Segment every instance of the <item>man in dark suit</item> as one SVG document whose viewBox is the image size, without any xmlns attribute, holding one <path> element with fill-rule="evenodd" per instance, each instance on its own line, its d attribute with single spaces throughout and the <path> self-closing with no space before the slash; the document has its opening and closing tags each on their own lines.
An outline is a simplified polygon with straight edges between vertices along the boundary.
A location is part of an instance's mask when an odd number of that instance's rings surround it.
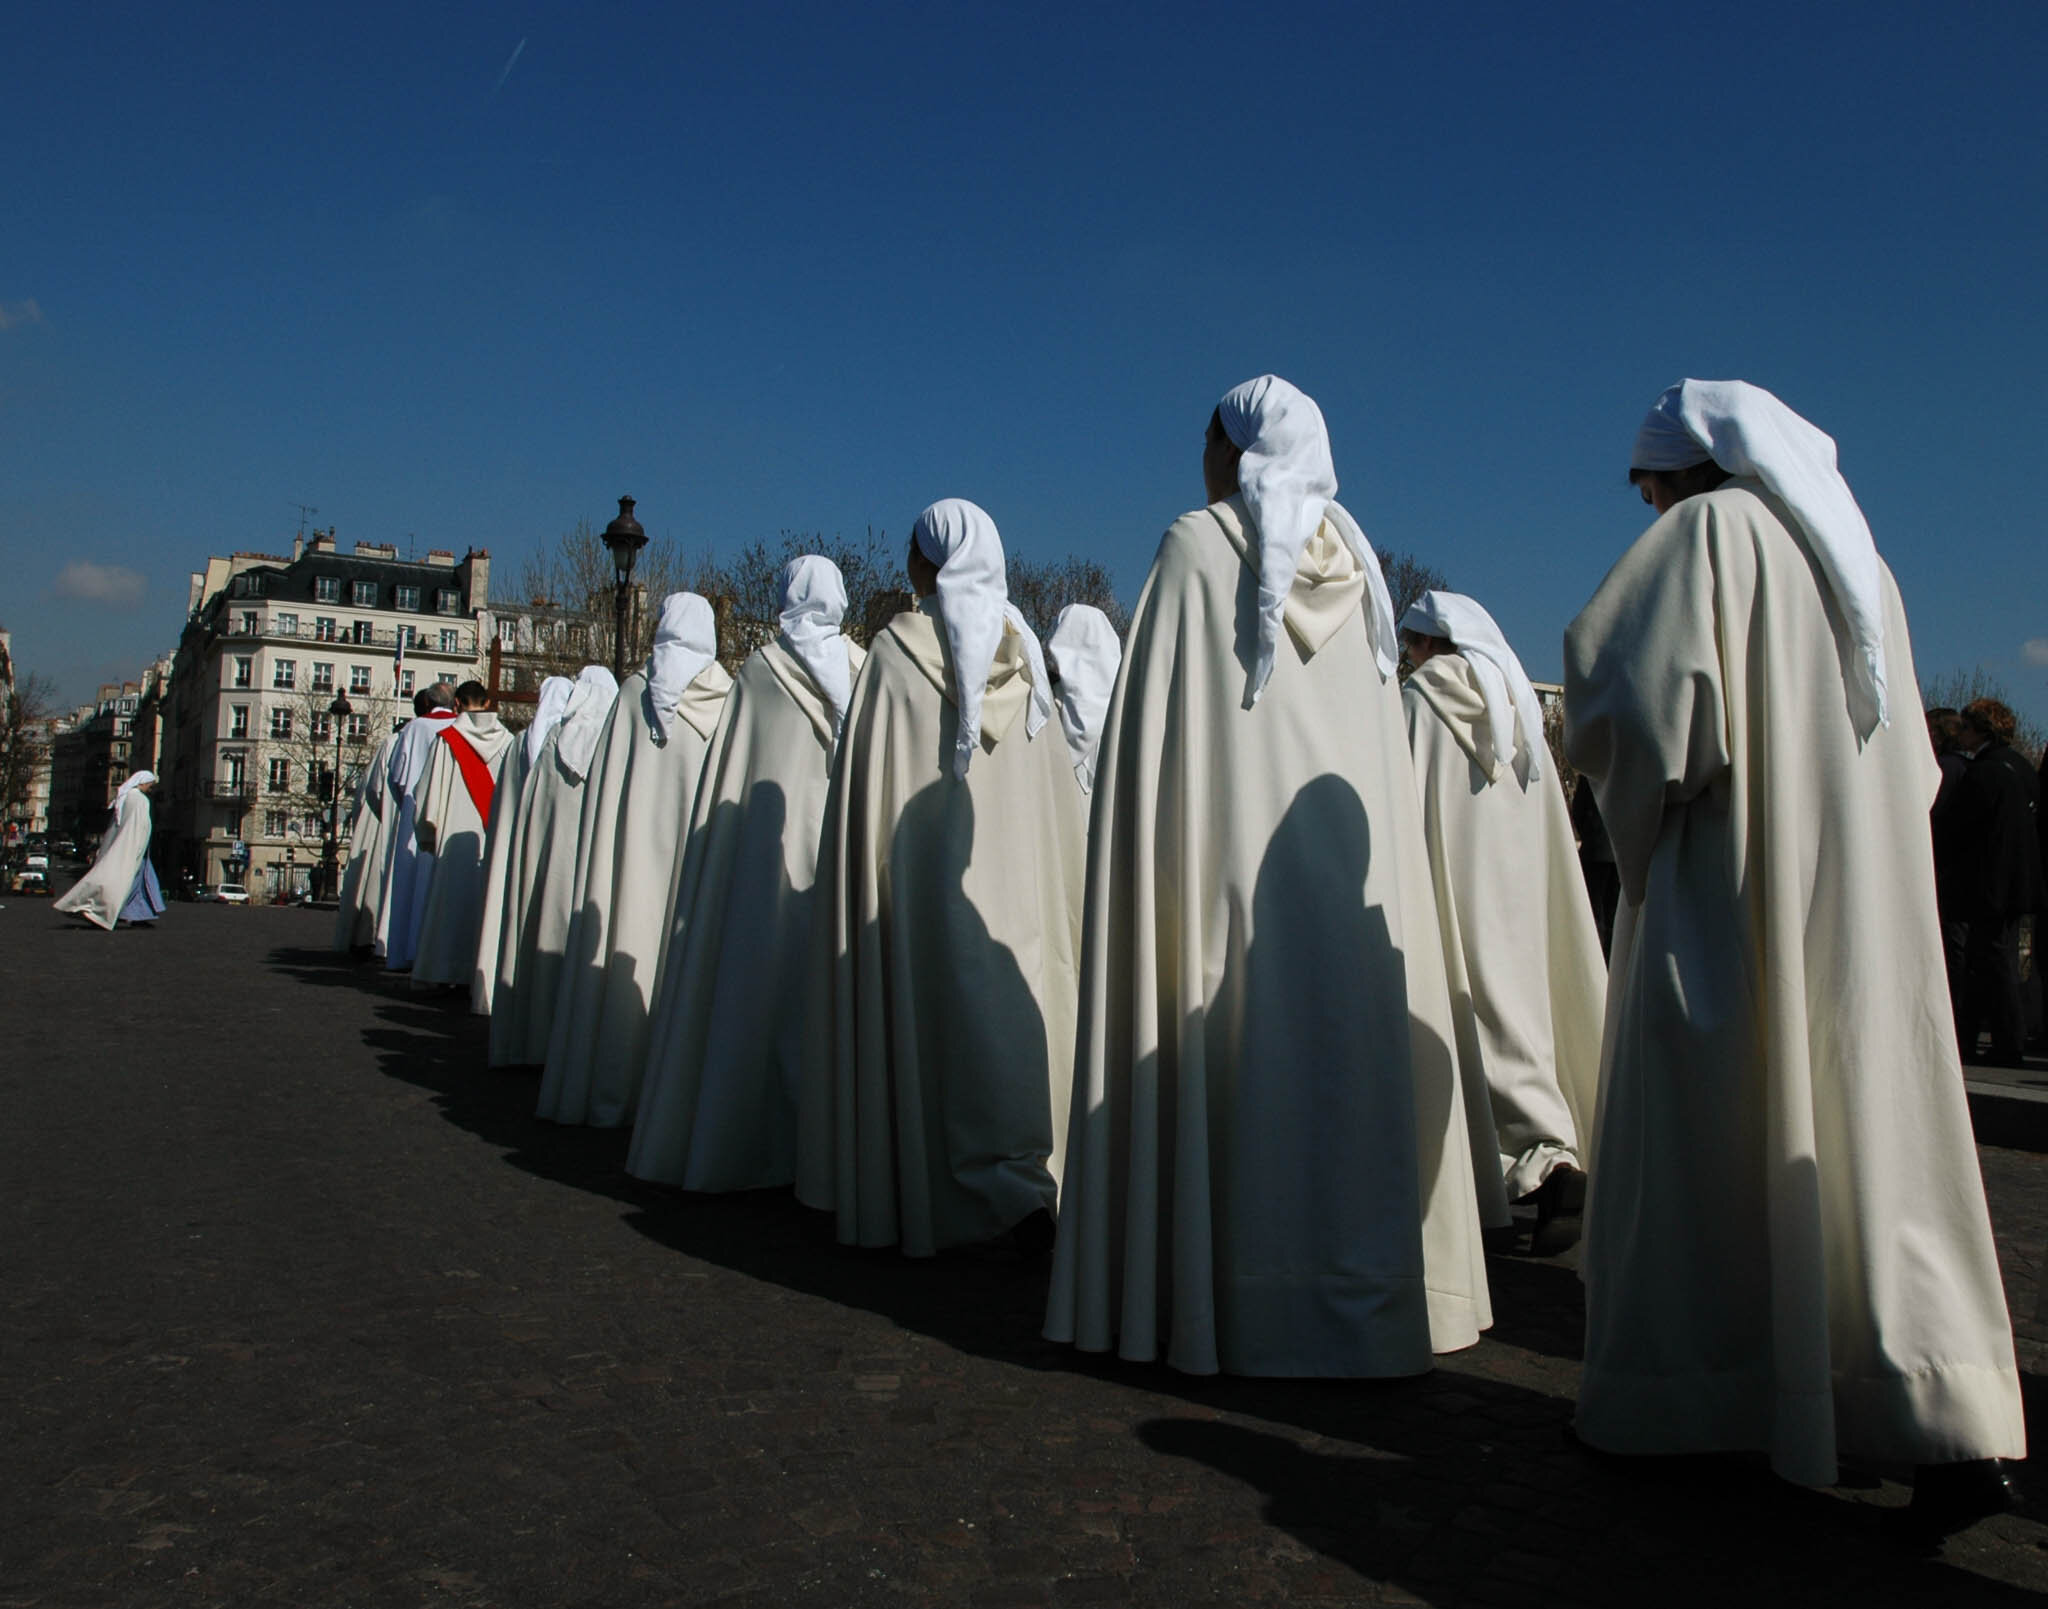
<svg viewBox="0 0 2048 1609">
<path fill-rule="evenodd" d="M 2033 767 L 2010 745 L 2017 723 L 2009 707 L 1994 699 L 1980 698 L 1963 709 L 1959 746 L 1969 759 L 1954 805 L 1958 862 L 1958 914 L 1968 925 L 1965 952 L 1966 985 L 1957 1020 L 1963 1061 L 2019 1066 L 2024 1038 L 2024 1018 L 2018 966 L 2019 921 L 2044 905 L 2039 810 L 2040 784 Z M 1989 1058 L 1978 1054 L 1979 1029 L 1988 1028 L 1991 1039 Z"/>
</svg>

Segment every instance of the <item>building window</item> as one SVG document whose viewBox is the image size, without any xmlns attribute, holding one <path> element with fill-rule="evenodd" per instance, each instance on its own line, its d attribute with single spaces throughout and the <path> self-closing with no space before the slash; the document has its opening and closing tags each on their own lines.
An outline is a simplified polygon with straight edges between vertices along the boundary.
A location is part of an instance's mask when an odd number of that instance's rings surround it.
<svg viewBox="0 0 2048 1609">
<path fill-rule="evenodd" d="M 400 692 L 403 696 L 410 697 L 415 693 L 415 672 L 409 668 L 401 672 L 400 683 Z"/>
<path fill-rule="evenodd" d="M 317 693 L 327 693 L 332 691 L 334 683 L 334 667 L 332 663 L 315 661 L 311 665 L 311 690 Z"/>
<path fill-rule="evenodd" d="M 373 639 L 373 627 L 371 622 L 358 620 L 350 624 L 348 640 L 358 645 L 369 645 Z"/>
<path fill-rule="evenodd" d="M 288 658 L 280 658 L 273 661 L 273 689 L 292 689 L 295 685 L 296 661 Z"/>
<path fill-rule="evenodd" d="M 246 755 L 239 753 L 234 753 L 223 756 L 226 787 L 231 796 L 240 796 L 245 779 Z"/>
<path fill-rule="evenodd" d="M 440 651 L 445 654 L 457 654 L 460 650 L 460 633 L 454 629 L 442 629 L 439 633 L 439 639 Z"/>
<path fill-rule="evenodd" d="M 297 636 L 299 631 L 299 618 L 296 613 L 281 613 L 275 617 L 275 630 L 278 635 Z"/>
<path fill-rule="evenodd" d="M 246 739 L 249 734 L 249 720 L 250 708 L 246 705 L 236 705 L 231 707 L 231 722 L 229 736 L 234 739 Z"/>
<path fill-rule="evenodd" d="M 265 811 L 264 822 L 264 835 L 268 838 L 281 838 L 285 836 L 286 824 L 286 813 L 278 810 Z"/>
<path fill-rule="evenodd" d="M 337 640 L 337 623 L 334 617 L 316 616 L 314 634 L 316 641 L 333 642 Z"/>
<path fill-rule="evenodd" d="M 235 656 L 232 686 L 239 688 L 250 688 L 253 684 L 253 656 Z"/>
<path fill-rule="evenodd" d="M 323 743 L 333 740 L 333 719 L 330 713 L 323 711 L 315 711 L 309 716 L 310 736 L 313 741 Z"/>
<path fill-rule="evenodd" d="M 240 613 L 237 634 L 252 636 L 260 634 L 259 615 L 254 611 L 244 611 Z"/>
<path fill-rule="evenodd" d="M 349 669 L 349 692 L 356 694 L 368 694 L 371 689 L 372 670 L 368 667 L 359 665 L 352 665 Z"/>
<path fill-rule="evenodd" d="M 270 793 L 276 794 L 289 792 L 290 786 L 290 761 L 282 757 L 273 757 L 268 762 L 268 779 L 267 788 Z M 273 834 L 279 829 L 272 829 Z"/>
<path fill-rule="evenodd" d="M 455 615 L 460 613 L 461 594 L 457 589 L 437 589 L 436 598 L 436 608 L 438 613 L 446 615 Z"/>
<path fill-rule="evenodd" d="M 362 607 L 375 607 L 377 600 L 377 585 L 374 581 L 356 580 L 351 583 L 350 600 L 354 605 Z"/>
<path fill-rule="evenodd" d="M 368 715 L 363 712 L 353 712 L 346 717 L 345 728 L 345 737 L 351 741 L 360 741 L 367 736 Z"/>
<path fill-rule="evenodd" d="M 421 589 L 417 586 L 399 585 L 394 590 L 394 607 L 402 610 L 419 611 L 421 598 Z"/>
<path fill-rule="evenodd" d="M 333 576 L 320 576 L 315 579 L 316 600 L 322 602 L 339 602 L 341 594 L 340 579 Z"/>
<path fill-rule="evenodd" d="M 288 740 L 292 737 L 293 729 L 292 713 L 288 708 L 276 707 L 270 710 L 270 734 L 273 739 Z"/>
</svg>

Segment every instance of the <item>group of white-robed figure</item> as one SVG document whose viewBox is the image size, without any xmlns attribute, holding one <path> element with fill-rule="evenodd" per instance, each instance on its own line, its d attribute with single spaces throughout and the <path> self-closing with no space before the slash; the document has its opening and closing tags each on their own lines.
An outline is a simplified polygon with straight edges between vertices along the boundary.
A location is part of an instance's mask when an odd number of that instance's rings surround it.
<svg viewBox="0 0 2048 1609">
<path fill-rule="evenodd" d="M 483 800 L 449 781 L 458 729 L 416 769 L 400 733 L 358 812 L 355 856 L 382 873 L 379 939 L 431 855 L 413 975 L 440 942 L 435 912 L 462 912 L 466 979 L 500 1065 L 542 1064 L 541 1113 L 561 1121 L 634 1126 L 630 1171 L 697 1191 L 792 1185 L 852 1245 L 1053 1247 L 1047 1337 L 1203 1374 L 1414 1375 L 1491 1325 L 1484 1242 L 1532 1198 L 1544 1224 L 1585 1204 L 1586 1360 L 1575 1433 L 1614 1455 L 1761 1450 L 1788 1479 L 1831 1483 L 1839 1452 L 1921 1466 L 1912 1512 L 1934 1534 L 2005 1500 L 1997 1460 L 2024 1455 L 2018 1374 L 1948 1014 L 1926 814 L 1940 779 L 1923 738 L 1891 722 L 1886 689 L 1917 686 L 1900 598 L 1823 433 L 1755 386 L 1690 380 L 1659 397 L 1636 444 L 1632 475 L 1659 513 L 1566 633 L 1565 747 L 1611 832 L 1625 898 L 1604 968 L 1534 688 L 1488 612 L 1472 598 L 1431 592 L 1397 623 L 1372 545 L 1341 503 L 1323 415 L 1305 393 L 1269 374 L 1230 391 L 1213 412 L 1203 465 L 1209 503 L 1167 529 L 1123 644 L 1100 612 L 1074 607 L 1043 647 L 1007 597 L 1001 537 L 983 509 L 948 499 L 918 517 L 909 559 L 917 600 L 861 649 L 840 633 L 844 583 L 822 557 L 789 566 L 780 632 L 727 677 L 704 599 L 669 598 L 648 666 L 617 688 L 601 668 L 551 685 Z M 467 899 L 439 896 L 457 840 Z M 364 933 L 363 900 L 343 907 L 342 943 Z"/>
</svg>

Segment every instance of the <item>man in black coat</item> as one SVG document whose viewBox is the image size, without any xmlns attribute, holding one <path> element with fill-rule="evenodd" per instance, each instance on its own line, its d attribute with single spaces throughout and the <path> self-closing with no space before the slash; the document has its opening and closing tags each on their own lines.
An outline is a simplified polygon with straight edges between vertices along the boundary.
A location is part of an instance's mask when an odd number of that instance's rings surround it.
<svg viewBox="0 0 2048 1609">
<path fill-rule="evenodd" d="M 1963 1061 L 2018 1066 L 2021 1060 L 2025 1024 L 2017 959 L 2020 919 L 2043 908 L 2040 784 L 2033 767 L 2010 746 L 2017 722 L 2009 708 L 1995 699 L 1978 699 L 1961 711 L 1963 726 L 1959 746 L 1969 759 L 1953 807 L 1956 829 L 1957 915 L 1968 924 L 1965 952 L 1966 986 L 1957 1016 Z M 1989 1058 L 1978 1055 L 1978 1030 L 1988 1027 L 1991 1039 Z"/>
</svg>

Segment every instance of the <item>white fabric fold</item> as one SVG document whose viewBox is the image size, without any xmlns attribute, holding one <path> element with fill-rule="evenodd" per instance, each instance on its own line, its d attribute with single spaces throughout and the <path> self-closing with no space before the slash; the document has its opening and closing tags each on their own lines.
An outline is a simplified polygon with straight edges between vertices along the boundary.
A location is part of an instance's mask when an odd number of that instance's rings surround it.
<svg viewBox="0 0 2048 1609">
<path fill-rule="evenodd" d="M 844 578 L 836 565 L 823 555 L 802 555 L 785 566 L 781 576 L 780 645 L 804 668 L 830 708 L 835 744 L 850 700 L 852 673 L 847 641 L 840 629 L 848 602 Z"/>
<path fill-rule="evenodd" d="M 1358 560 L 1366 578 L 1367 617 L 1375 656 L 1383 680 L 1395 674 L 1397 646 L 1390 595 L 1373 548 L 1354 518 L 1334 500 L 1337 484 L 1326 425 L 1316 402 L 1290 383 L 1269 373 L 1235 387 L 1220 400 L 1216 411 L 1226 435 L 1240 450 L 1239 486 L 1259 534 L 1259 626 L 1256 653 L 1247 684 L 1243 706 L 1252 708 L 1270 677 L 1284 615 L 1303 548 L 1326 517 Z"/>
<path fill-rule="evenodd" d="M 1058 679 L 1056 692 L 1062 721 L 1077 777 L 1084 792 L 1092 792 L 1096 757 L 1122 656 L 1122 644 L 1106 613 L 1090 604 L 1076 603 L 1064 606 L 1045 645 L 1046 658 Z"/>
<path fill-rule="evenodd" d="M 574 685 L 570 678 L 549 675 L 544 681 L 538 694 L 535 717 L 526 729 L 524 736 L 524 757 L 526 766 L 530 768 L 538 759 L 547 738 L 561 718 Z"/>
<path fill-rule="evenodd" d="M 1838 468 L 1836 442 L 1768 391 L 1742 380 L 1706 381 L 1689 378 L 1661 393 L 1640 429 L 1631 458 L 1631 469 L 1653 471 L 1681 470 L 1710 460 L 1732 475 L 1754 477 L 1786 506 L 1802 531 L 1836 601 L 1847 638 L 1841 644 L 1849 710 L 1858 736 L 1867 739 L 1877 726 L 1890 724 L 1884 662 L 1884 609 L 1880 562 L 1869 525 Z"/>
<path fill-rule="evenodd" d="M 556 756 L 561 767 L 579 782 L 587 776 L 597 742 L 604 731 L 617 691 L 617 683 L 609 668 L 587 664 L 576 678 L 560 719 L 556 741 Z"/>
<path fill-rule="evenodd" d="M 1454 592 L 1434 589 L 1425 591 L 1401 619 L 1400 630 L 1449 639 L 1471 665 L 1485 702 L 1493 752 L 1499 764 L 1511 763 L 1522 786 L 1542 775 L 1543 715 L 1532 682 L 1490 613 L 1473 598 Z"/>
<path fill-rule="evenodd" d="M 700 595 L 686 591 L 670 595 L 664 600 L 646 673 L 646 709 L 651 734 L 657 742 L 665 742 L 678 707 L 691 683 L 717 656 L 716 616 L 709 602 Z"/>
<path fill-rule="evenodd" d="M 953 773 L 964 780 L 980 736 L 984 686 L 1006 629 L 1022 637 L 1033 681 L 1026 716 L 1027 736 L 1035 737 L 1053 713 L 1042 648 L 1019 610 L 1007 600 L 1004 550 L 994 521 L 981 507 L 963 499 L 944 499 L 928 507 L 918 518 L 913 535 L 921 553 L 938 567 L 937 586 L 955 678 L 959 721 Z"/>
</svg>

